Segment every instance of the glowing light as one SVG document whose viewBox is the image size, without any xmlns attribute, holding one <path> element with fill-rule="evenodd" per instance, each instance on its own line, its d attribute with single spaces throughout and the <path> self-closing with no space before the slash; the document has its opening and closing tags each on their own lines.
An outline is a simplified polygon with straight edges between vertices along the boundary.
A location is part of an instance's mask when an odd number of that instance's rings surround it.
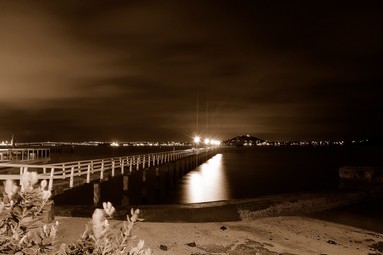
<svg viewBox="0 0 383 255">
<path fill-rule="evenodd" d="M 119 145 L 117 142 L 113 142 L 112 141 L 111 146 L 116 147 L 120 146 Z"/>
<path fill-rule="evenodd" d="M 210 139 L 206 138 L 204 141 L 204 142 L 207 146 L 210 142 Z"/>
<path fill-rule="evenodd" d="M 194 137 L 194 141 L 197 145 L 201 140 L 202 139 L 198 136 L 195 136 L 197 137 Z"/>
<path fill-rule="evenodd" d="M 221 144 L 221 142 L 217 140 L 212 140 L 209 142 L 213 145 L 217 145 L 217 146 Z"/>
</svg>

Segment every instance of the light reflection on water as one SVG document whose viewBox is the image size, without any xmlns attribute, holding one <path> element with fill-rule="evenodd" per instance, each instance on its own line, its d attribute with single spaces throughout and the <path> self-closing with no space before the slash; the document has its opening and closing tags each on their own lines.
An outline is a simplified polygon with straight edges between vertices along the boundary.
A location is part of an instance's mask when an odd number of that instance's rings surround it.
<svg viewBox="0 0 383 255">
<path fill-rule="evenodd" d="M 213 201 L 225 200 L 229 199 L 228 183 L 227 178 L 225 173 L 224 164 L 222 164 L 222 154 L 218 154 L 212 158 L 205 163 L 200 166 L 183 177 L 182 184 L 184 188 L 184 191 L 182 195 L 182 203 L 193 203 Z"/>
</svg>

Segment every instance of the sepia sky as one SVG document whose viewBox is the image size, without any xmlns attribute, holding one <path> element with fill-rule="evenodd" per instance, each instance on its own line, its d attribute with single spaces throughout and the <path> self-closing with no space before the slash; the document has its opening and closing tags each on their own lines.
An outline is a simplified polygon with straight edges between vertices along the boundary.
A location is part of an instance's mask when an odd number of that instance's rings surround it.
<svg viewBox="0 0 383 255">
<path fill-rule="evenodd" d="M 18 141 L 87 141 L 91 140 L 114 141 L 133 141 L 142 140 L 159 141 L 176 140 L 189 141 L 195 134 L 208 135 L 217 139 L 226 139 L 243 134 L 250 134 L 267 140 L 356 139 L 382 136 L 383 26 L 382 4 L 361 3 L 353 5 L 349 1 L 339 5 L 333 1 L 219 1 L 194 0 L 178 1 L 76 1 L 0 1 L 0 140 L 9 140 L 13 133 Z"/>
</svg>

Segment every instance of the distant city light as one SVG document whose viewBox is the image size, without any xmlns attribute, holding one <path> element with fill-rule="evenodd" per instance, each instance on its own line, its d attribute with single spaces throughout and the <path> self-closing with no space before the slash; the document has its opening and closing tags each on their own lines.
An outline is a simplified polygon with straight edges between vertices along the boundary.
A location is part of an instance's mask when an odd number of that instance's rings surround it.
<svg viewBox="0 0 383 255">
<path fill-rule="evenodd" d="M 112 141 L 111 146 L 116 147 L 120 146 L 119 145 L 117 142 L 113 142 Z"/>
<path fill-rule="evenodd" d="M 7 141 L 2 141 L 0 144 L 0 146 L 8 146 L 13 145 Z"/>
</svg>

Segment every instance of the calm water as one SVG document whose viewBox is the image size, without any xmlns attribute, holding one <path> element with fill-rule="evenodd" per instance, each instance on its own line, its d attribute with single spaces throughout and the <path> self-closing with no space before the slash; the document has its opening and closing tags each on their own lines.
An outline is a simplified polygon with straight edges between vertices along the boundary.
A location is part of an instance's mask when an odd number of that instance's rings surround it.
<svg viewBox="0 0 383 255">
<path fill-rule="evenodd" d="M 364 146 L 362 147 L 255 147 L 242 149 L 217 155 L 195 169 L 186 174 L 175 183 L 167 183 L 164 176 L 160 177 L 161 190 L 155 183 L 154 174 L 148 176 L 148 180 L 145 186 L 141 185 L 141 176 L 138 172 L 130 177 L 129 192 L 124 194 L 122 190 L 122 181 L 118 178 L 102 185 L 101 199 L 110 201 L 116 204 L 127 204 L 131 205 L 146 204 L 168 204 L 191 203 L 247 198 L 252 198 L 264 195 L 297 192 L 328 191 L 338 189 L 338 167 L 345 165 L 382 166 L 380 156 L 382 152 L 382 147 Z M 52 153 L 52 162 L 63 161 L 137 154 L 168 150 L 173 150 L 173 147 L 120 147 L 116 148 L 108 147 L 76 147 L 73 153 Z M 79 197 L 79 191 L 75 190 L 63 196 L 55 198 L 58 203 L 79 204 L 92 204 L 92 191 L 90 187 L 82 189 Z"/>
<path fill-rule="evenodd" d="M 133 206 L 145 204 L 171 204 L 192 203 L 233 199 L 254 198 L 264 195 L 297 192 L 308 192 L 338 190 L 338 167 L 347 165 L 370 166 L 382 167 L 382 146 L 343 147 L 255 147 L 217 155 L 176 181 L 169 184 L 164 176 L 160 177 L 160 190 L 153 174 L 148 174 L 146 185 L 142 185 L 140 172 L 129 176 L 129 192 L 122 193 L 122 177 L 117 177 L 101 184 L 101 201 L 111 201 L 114 205 Z M 383 199 L 381 199 L 330 210 L 311 215 L 315 218 L 358 227 L 377 232 L 383 234 Z M 63 161 L 139 154 L 174 149 L 171 147 L 162 147 L 137 148 L 131 147 L 122 148 L 100 147 L 78 147 L 70 154 L 62 153 L 52 154 L 53 161 Z M 93 185 L 86 185 L 81 188 L 73 189 L 66 194 L 55 198 L 55 203 L 62 204 L 92 205 Z"/>
<path fill-rule="evenodd" d="M 182 203 L 190 203 L 222 200 L 242 198 L 251 198 L 264 195 L 283 193 L 300 192 L 334 189 L 337 187 L 337 173 L 338 165 L 331 151 L 311 150 L 303 150 L 295 148 L 262 148 L 258 147 L 242 151 L 222 154 L 218 155 L 185 176 L 180 182 L 177 188 L 177 199 Z"/>
</svg>

